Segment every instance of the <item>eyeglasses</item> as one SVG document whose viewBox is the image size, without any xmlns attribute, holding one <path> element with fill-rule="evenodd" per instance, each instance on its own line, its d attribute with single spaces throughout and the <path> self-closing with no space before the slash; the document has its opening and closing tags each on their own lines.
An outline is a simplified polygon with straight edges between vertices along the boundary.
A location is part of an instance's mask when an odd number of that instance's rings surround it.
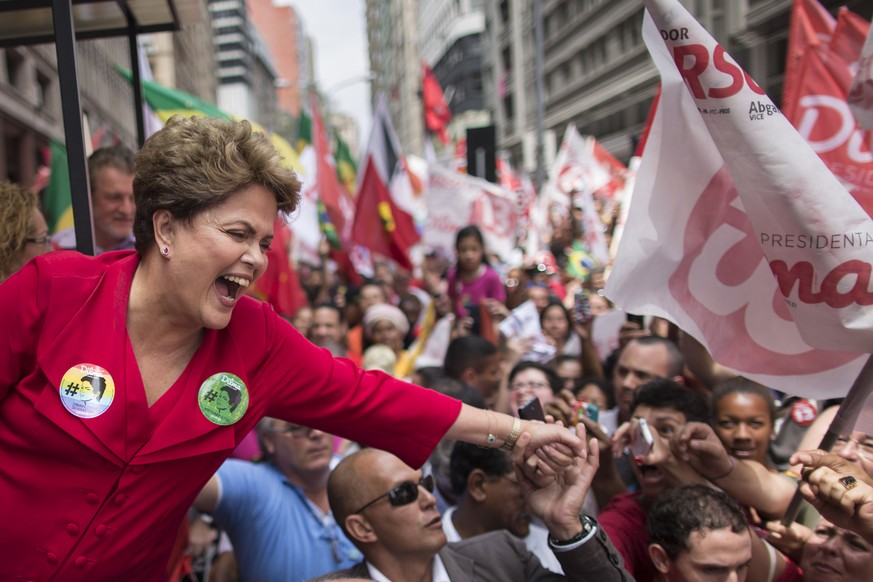
<svg viewBox="0 0 873 582">
<path fill-rule="evenodd" d="M 352 514 L 359 514 L 383 498 L 387 497 L 392 507 L 397 507 L 404 506 L 413 503 L 418 499 L 419 493 L 419 485 L 431 493 L 434 491 L 434 480 L 432 475 L 428 475 L 422 477 L 417 483 L 409 481 L 403 483 L 391 490 L 381 495 L 367 503 Z"/>
<path fill-rule="evenodd" d="M 521 390 L 526 388 L 535 389 L 533 390 L 551 388 L 550 384 L 543 382 L 517 382 L 510 385 L 510 390 Z"/>
<path fill-rule="evenodd" d="M 832 448 L 832 452 L 837 452 L 848 446 L 849 443 L 853 443 L 856 445 L 857 455 L 867 460 L 873 460 L 873 439 L 869 436 L 862 436 L 860 440 L 850 436 L 842 435 L 837 439 Z"/>
<path fill-rule="evenodd" d="M 51 247 L 52 245 L 51 240 L 51 236 L 46 235 L 39 237 L 28 237 L 24 239 L 26 243 L 30 243 L 42 245 L 46 247 Z"/>
</svg>

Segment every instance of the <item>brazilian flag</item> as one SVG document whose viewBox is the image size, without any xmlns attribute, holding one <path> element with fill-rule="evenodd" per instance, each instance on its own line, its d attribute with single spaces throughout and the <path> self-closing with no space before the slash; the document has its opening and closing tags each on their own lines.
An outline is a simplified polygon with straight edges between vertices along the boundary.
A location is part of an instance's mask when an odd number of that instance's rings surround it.
<svg viewBox="0 0 873 582">
<path fill-rule="evenodd" d="M 341 250 L 342 246 L 337 232 L 335 226 L 328 215 L 326 207 L 320 199 L 317 202 L 317 210 L 320 230 L 327 240 L 331 247 L 337 250 Z"/>
<path fill-rule="evenodd" d="M 172 116 L 177 114 L 189 117 L 195 115 L 231 120 L 232 116 L 223 111 L 213 104 L 185 92 L 165 86 L 150 80 L 142 80 L 143 92 L 143 98 L 149 106 L 164 123 Z M 132 82 L 131 72 L 116 66 L 116 68 L 122 76 L 130 82 Z"/>
<path fill-rule="evenodd" d="M 356 193 L 357 165 L 351 154 L 348 144 L 337 134 L 336 137 L 336 144 L 334 156 L 338 178 L 345 188 L 348 193 L 354 197 Z"/>
<path fill-rule="evenodd" d="M 151 80 L 143 80 L 143 98 L 148 105 L 164 123 L 174 115 L 180 115 L 188 117 L 196 115 L 221 119 L 232 120 L 233 116 L 223 111 L 213 104 L 185 92 L 165 86 Z M 254 131 L 266 134 L 284 159 L 286 166 L 294 170 L 299 174 L 301 170 L 297 154 L 288 142 L 276 133 L 271 134 L 264 128 L 258 124 L 249 120 Z M 130 82 L 131 78 L 130 72 L 116 66 L 120 74 Z"/>
<path fill-rule="evenodd" d="M 298 153 L 301 153 L 305 147 L 312 144 L 312 119 L 303 107 L 301 109 L 300 117 L 298 121 L 298 133 L 295 147 Z"/>
<path fill-rule="evenodd" d="M 55 139 L 51 139 L 50 146 L 51 157 L 49 182 L 44 191 L 43 198 L 44 213 L 48 223 L 50 233 L 54 233 L 74 226 L 72 209 L 71 192 L 67 154 L 65 144 Z"/>
</svg>

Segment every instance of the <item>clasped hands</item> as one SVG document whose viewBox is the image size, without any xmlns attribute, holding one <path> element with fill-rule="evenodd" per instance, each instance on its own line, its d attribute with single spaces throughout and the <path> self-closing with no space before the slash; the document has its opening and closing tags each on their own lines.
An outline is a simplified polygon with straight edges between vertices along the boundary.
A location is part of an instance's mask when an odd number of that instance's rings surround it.
<svg viewBox="0 0 873 582">
<path fill-rule="evenodd" d="M 560 422 L 548 423 L 525 421 L 519 438 L 511 454 L 521 489 L 533 513 L 543 519 L 552 536 L 558 539 L 567 539 L 578 533 L 580 527 L 579 512 L 599 466 L 599 447 L 597 439 L 592 437 L 586 444 L 584 427 L 577 427 L 577 433 L 571 431 Z"/>
</svg>

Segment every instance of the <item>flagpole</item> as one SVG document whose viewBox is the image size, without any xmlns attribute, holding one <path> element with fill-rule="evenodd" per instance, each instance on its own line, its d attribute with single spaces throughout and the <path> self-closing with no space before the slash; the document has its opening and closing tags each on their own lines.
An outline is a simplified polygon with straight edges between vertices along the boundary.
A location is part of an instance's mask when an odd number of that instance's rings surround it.
<svg viewBox="0 0 873 582">
<path fill-rule="evenodd" d="M 869 356 L 866 362 L 840 406 L 836 415 L 822 439 L 818 448 L 822 450 L 829 451 L 840 435 L 848 434 L 852 430 L 865 403 L 873 388 L 873 356 Z M 804 499 L 797 489 L 781 521 L 783 525 L 788 526 L 795 520 Z"/>
<path fill-rule="evenodd" d="M 534 0 L 535 38 L 535 84 L 536 106 L 536 185 L 538 192 L 542 192 L 545 180 L 544 153 L 545 146 L 544 139 L 544 63 L 543 41 L 544 31 L 542 0 Z"/>
</svg>

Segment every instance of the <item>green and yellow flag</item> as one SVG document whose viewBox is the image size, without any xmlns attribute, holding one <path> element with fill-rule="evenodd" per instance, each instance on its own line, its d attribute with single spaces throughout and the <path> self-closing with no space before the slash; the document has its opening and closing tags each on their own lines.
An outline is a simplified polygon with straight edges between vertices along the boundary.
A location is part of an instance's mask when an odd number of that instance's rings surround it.
<svg viewBox="0 0 873 582">
<path fill-rule="evenodd" d="M 143 98 L 149 106 L 164 123 L 173 115 L 179 114 L 188 117 L 195 115 L 220 118 L 229 120 L 233 117 L 212 104 L 185 92 L 165 86 L 150 80 L 142 80 Z M 131 72 L 116 66 L 119 73 L 130 82 L 132 82 Z"/>
<path fill-rule="evenodd" d="M 349 194 L 353 197 L 356 195 L 357 164 L 353 158 L 348 144 L 337 134 L 334 156 L 337 174 L 341 183 L 343 184 Z"/>
<path fill-rule="evenodd" d="M 312 144 L 312 120 L 310 116 L 303 107 L 301 110 L 300 117 L 298 121 L 298 127 L 297 138 L 295 146 L 297 152 L 301 153 L 306 146 Z"/>
<path fill-rule="evenodd" d="M 182 91 L 164 86 L 156 82 L 148 80 L 143 80 L 143 98 L 149 106 L 164 123 L 173 115 L 182 115 L 188 117 L 196 115 L 232 120 L 234 117 L 208 102 Z M 263 133 L 269 137 L 274 146 L 286 162 L 286 167 L 289 167 L 299 174 L 301 170 L 297 154 L 288 142 L 280 136 L 274 133 L 270 134 L 265 128 L 249 119 L 254 131 Z M 129 71 L 116 67 L 120 74 L 131 82 L 131 77 Z"/>
<path fill-rule="evenodd" d="M 43 198 L 43 207 L 50 233 L 54 233 L 74 226 L 72 207 L 70 178 L 65 144 L 53 138 L 50 143 L 51 160 L 49 181 L 44 191 Z"/>
</svg>

